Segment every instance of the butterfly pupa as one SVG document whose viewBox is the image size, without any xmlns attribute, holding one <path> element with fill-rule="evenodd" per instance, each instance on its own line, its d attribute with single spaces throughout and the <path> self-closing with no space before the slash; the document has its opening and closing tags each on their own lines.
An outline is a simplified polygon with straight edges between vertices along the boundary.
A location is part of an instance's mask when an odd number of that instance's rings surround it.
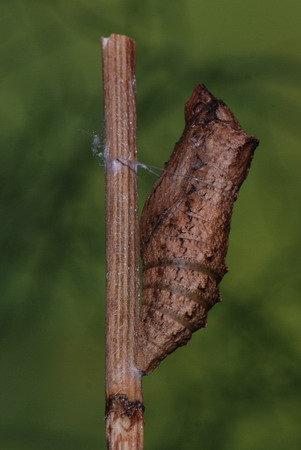
<svg viewBox="0 0 301 450">
<path fill-rule="evenodd" d="M 178 347 L 186 344 L 194 331 L 207 325 L 207 313 L 221 298 L 218 286 L 227 271 L 225 260 L 233 205 L 241 185 L 248 173 L 254 151 L 258 144 L 258 139 L 245 133 L 238 122 L 225 104 L 213 96 L 203 84 L 198 84 L 185 106 L 185 129 L 172 154 L 161 176 L 157 181 L 143 209 L 140 227 L 141 236 L 142 278 L 142 299 L 138 335 L 138 352 L 137 367 L 145 373 L 149 373 L 170 353 Z"/>
</svg>

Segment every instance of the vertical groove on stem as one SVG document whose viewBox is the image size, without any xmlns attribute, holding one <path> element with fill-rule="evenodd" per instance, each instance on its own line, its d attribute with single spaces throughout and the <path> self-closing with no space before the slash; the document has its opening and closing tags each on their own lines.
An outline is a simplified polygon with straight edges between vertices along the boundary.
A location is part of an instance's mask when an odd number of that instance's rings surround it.
<svg viewBox="0 0 301 450">
<path fill-rule="evenodd" d="M 137 330 L 139 299 L 139 246 L 137 176 L 136 167 L 137 154 L 136 141 L 135 63 L 135 42 L 128 37 L 114 34 L 102 40 L 105 117 L 105 142 L 106 194 L 106 244 L 107 278 L 106 335 L 106 428 L 108 449 L 143 449 L 143 402 L 141 384 L 141 376 L 135 365 L 137 346 Z"/>
</svg>

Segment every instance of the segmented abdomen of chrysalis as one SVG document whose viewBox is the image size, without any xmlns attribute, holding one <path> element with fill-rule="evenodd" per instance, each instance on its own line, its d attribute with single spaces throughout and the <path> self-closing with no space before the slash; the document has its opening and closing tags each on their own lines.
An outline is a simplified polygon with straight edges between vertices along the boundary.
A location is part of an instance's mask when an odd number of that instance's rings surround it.
<svg viewBox="0 0 301 450">
<path fill-rule="evenodd" d="M 198 84 L 185 108 L 185 129 L 170 158 L 161 177 L 157 181 L 144 208 L 141 219 L 141 251 L 143 271 L 142 284 L 142 302 L 140 314 L 137 368 L 148 374 L 170 353 L 178 347 L 186 344 L 194 331 L 206 325 L 208 311 L 221 299 L 218 287 L 219 283 L 227 271 L 225 260 L 228 244 L 232 208 L 241 184 L 247 175 L 253 154 L 258 142 L 257 138 L 247 135 L 224 103 L 208 92 L 204 85 Z"/>
</svg>

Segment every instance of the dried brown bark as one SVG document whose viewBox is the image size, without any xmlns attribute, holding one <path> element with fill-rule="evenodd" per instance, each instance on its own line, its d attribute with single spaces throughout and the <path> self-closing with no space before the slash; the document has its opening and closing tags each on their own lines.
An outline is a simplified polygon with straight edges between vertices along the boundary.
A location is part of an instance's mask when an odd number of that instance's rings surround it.
<svg viewBox="0 0 301 450">
<path fill-rule="evenodd" d="M 135 162 L 137 158 L 136 139 L 135 67 L 135 42 L 126 36 L 112 35 L 108 38 L 102 39 L 105 112 L 105 159 L 106 181 L 106 262 L 107 267 L 106 324 L 106 422 L 107 444 L 109 449 L 118 450 L 143 449 L 143 402 L 141 386 L 141 375 L 135 366 L 137 347 L 137 327 L 139 300 L 139 252 L 137 174 Z"/>
<path fill-rule="evenodd" d="M 221 299 L 218 286 L 228 268 L 225 263 L 233 204 L 236 199 L 240 187 L 247 175 L 255 148 L 258 144 L 258 139 L 245 133 L 238 122 L 225 104 L 208 92 L 204 85 L 198 84 L 185 108 L 186 125 L 182 136 L 176 146 L 163 174 L 156 183 L 143 211 L 141 219 L 141 250 L 143 266 L 143 296 L 140 318 L 137 367 L 148 374 L 170 353 L 178 347 L 186 344 L 194 331 L 206 325 L 208 311 Z"/>
</svg>

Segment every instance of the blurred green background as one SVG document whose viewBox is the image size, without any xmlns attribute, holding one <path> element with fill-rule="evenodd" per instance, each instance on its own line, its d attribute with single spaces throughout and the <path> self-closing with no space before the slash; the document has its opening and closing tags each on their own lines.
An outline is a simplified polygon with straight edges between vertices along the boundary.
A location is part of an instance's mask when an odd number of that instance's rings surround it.
<svg viewBox="0 0 301 450">
<path fill-rule="evenodd" d="M 249 176 L 235 206 L 228 258 L 230 272 L 222 283 L 223 302 L 210 312 L 208 328 L 195 334 L 189 345 L 173 354 L 150 376 L 144 379 L 146 435 L 146 449 L 266 450 L 301 449 L 300 365 L 301 341 L 300 314 L 300 219 L 301 57 L 300 1 L 294 0 L 234 0 L 209 2 L 190 0 L 82 0 L 72 1 L 2 0 L 0 5 L 2 70 L 1 75 L 1 245 L 0 450 L 93 450 L 105 448 L 104 429 L 104 199 L 103 170 L 90 152 L 91 133 L 103 131 L 100 37 L 116 33 L 127 34 L 137 41 L 137 87 L 139 160 L 163 167 L 183 129 L 183 107 L 197 82 L 204 82 L 213 93 L 227 103 L 249 133 L 261 139 Z M 152 174 L 140 171 L 140 202 L 143 204 L 155 180 Z"/>
</svg>

